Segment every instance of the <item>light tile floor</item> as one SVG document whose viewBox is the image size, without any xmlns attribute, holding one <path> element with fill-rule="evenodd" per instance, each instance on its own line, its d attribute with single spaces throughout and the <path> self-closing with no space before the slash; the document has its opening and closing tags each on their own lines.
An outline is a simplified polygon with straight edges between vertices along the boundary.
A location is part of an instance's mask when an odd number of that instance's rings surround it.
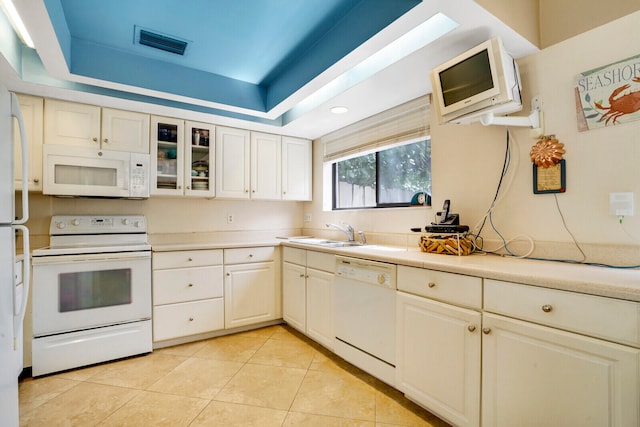
<svg viewBox="0 0 640 427">
<path fill-rule="evenodd" d="M 191 427 L 212 426 L 377 426 L 448 426 L 444 422 L 406 399 L 399 392 L 352 366 L 287 326 L 279 325 L 251 331 L 157 350 L 147 355 L 33 379 L 25 379 L 20 384 L 20 426 L 187 426 Z"/>
</svg>

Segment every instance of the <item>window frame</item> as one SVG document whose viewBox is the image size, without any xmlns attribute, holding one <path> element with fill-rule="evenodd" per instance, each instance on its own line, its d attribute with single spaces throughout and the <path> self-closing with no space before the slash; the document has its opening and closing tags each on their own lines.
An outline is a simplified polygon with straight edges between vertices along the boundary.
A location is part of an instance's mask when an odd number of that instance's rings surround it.
<svg viewBox="0 0 640 427">
<path fill-rule="evenodd" d="M 428 135 L 421 138 L 404 142 L 391 147 L 380 147 L 369 152 L 362 152 L 355 156 L 351 156 L 333 161 L 331 165 L 331 180 L 332 200 L 331 207 L 332 211 L 350 210 L 379 209 L 405 207 L 411 206 L 411 200 L 400 203 L 379 203 L 379 186 L 376 184 L 380 182 L 380 157 L 378 154 L 382 151 L 388 150 L 402 146 L 418 143 L 424 141 L 429 141 L 429 149 L 431 146 L 431 136 Z M 337 202 L 338 192 L 335 190 L 338 183 L 338 163 L 352 158 L 364 156 L 369 154 L 374 154 L 376 167 L 375 176 L 376 187 L 375 192 L 375 196 L 376 202 L 375 206 L 349 207 L 337 207 Z"/>
</svg>

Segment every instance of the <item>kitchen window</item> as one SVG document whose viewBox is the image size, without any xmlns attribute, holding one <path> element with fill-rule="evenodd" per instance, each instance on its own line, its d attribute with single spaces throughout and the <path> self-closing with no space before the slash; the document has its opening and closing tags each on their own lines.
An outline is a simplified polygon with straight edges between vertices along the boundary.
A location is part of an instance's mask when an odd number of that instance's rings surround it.
<svg viewBox="0 0 640 427">
<path fill-rule="evenodd" d="M 397 144 L 392 147 L 336 161 L 332 166 L 333 210 L 343 209 L 397 207 L 408 206 L 414 194 L 421 191 L 431 195 L 431 151 L 430 138 L 426 137 L 419 140 L 402 144 Z"/>
</svg>

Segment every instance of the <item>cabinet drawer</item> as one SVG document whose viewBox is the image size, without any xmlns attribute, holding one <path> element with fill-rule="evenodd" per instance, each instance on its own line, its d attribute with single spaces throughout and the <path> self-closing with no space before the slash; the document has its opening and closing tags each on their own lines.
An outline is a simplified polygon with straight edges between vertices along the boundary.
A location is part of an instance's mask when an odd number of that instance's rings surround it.
<svg viewBox="0 0 640 427">
<path fill-rule="evenodd" d="M 159 341 L 213 331 L 223 329 L 224 327 L 224 303 L 222 298 L 174 304 L 154 307 L 153 314 L 153 341 Z"/>
<path fill-rule="evenodd" d="M 303 249 L 294 248 L 285 246 L 283 249 L 283 261 L 288 262 L 295 264 L 302 265 L 306 265 L 306 257 L 307 251 Z"/>
<path fill-rule="evenodd" d="M 397 277 L 397 284 L 398 290 L 450 303 L 480 309 L 482 306 L 482 278 L 469 276 L 404 266 L 398 266 Z"/>
<path fill-rule="evenodd" d="M 640 303 L 565 291 L 486 279 L 485 283 L 484 298 L 485 310 L 504 315 L 613 341 L 640 347 Z"/>
<path fill-rule="evenodd" d="M 223 260 L 223 253 L 221 249 L 217 249 L 213 250 L 200 250 L 182 251 L 160 252 L 153 252 L 153 269 L 163 269 L 187 267 L 195 267 L 217 265 L 221 265 Z"/>
<path fill-rule="evenodd" d="M 159 305 L 220 297 L 223 296 L 223 266 L 211 266 L 209 267 L 201 267 L 178 269 L 159 270 L 153 272 L 153 305 Z"/>
<path fill-rule="evenodd" d="M 254 247 L 250 248 L 242 248 L 224 249 L 224 264 L 235 264 L 255 262 L 273 261 L 275 249 L 274 247 Z"/>
<path fill-rule="evenodd" d="M 335 255 L 328 253 L 312 251 L 307 251 L 306 258 L 307 267 L 328 272 L 333 273 L 335 272 Z"/>
</svg>

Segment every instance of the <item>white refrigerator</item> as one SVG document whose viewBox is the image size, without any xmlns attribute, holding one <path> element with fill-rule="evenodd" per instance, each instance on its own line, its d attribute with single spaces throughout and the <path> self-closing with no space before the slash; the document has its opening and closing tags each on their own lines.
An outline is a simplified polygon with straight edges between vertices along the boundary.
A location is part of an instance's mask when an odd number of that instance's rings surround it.
<svg viewBox="0 0 640 427">
<path fill-rule="evenodd" d="M 14 427 L 19 425 L 18 396 L 18 378 L 23 368 L 22 333 L 30 279 L 29 246 L 29 236 L 27 228 L 23 225 L 28 219 L 28 190 L 27 151 L 24 128 L 17 97 L 11 93 L 0 82 L 0 415 L 2 426 Z M 23 164 L 22 175 L 22 187 L 20 196 L 22 208 L 18 219 L 16 215 L 14 181 L 14 139 L 13 134 L 14 120 L 17 120 L 20 135 Z M 16 270 L 16 236 L 22 232 L 24 259 L 22 272 Z M 16 278 L 21 275 L 23 279 L 18 287 Z"/>
</svg>

